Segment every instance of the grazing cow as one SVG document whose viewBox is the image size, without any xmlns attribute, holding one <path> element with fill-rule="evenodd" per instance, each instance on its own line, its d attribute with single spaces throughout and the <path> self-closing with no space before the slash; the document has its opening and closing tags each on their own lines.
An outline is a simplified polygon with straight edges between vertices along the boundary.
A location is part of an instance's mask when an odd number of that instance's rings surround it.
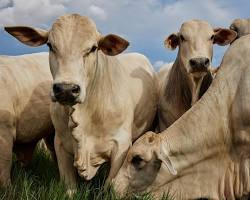
<svg viewBox="0 0 250 200">
<path fill-rule="evenodd" d="M 48 53 L 41 53 L 37 54 L 33 54 L 20 56 L 0 56 L 0 92 L 1 96 L 0 107 L 0 187 L 5 186 L 10 183 L 10 174 L 12 159 L 12 150 L 16 153 L 18 159 L 25 166 L 28 164 L 32 157 L 33 152 L 37 142 L 42 138 L 47 138 L 47 141 L 54 137 L 54 130 L 50 114 L 50 98 L 49 93 L 52 82 L 52 78 L 49 67 Z M 53 147 L 53 142 L 51 143 L 49 147 Z"/>
<path fill-rule="evenodd" d="M 174 33 L 167 37 L 165 44 L 166 48 L 174 49 L 179 45 L 179 49 L 177 57 L 171 68 L 169 65 L 163 67 L 158 73 L 159 84 L 160 90 L 158 115 L 159 119 L 159 126 L 161 132 L 172 124 L 188 110 L 196 102 L 197 102 L 206 91 L 212 82 L 214 72 L 211 66 L 213 51 L 213 44 L 226 45 L 235 39 L 237 33 L 228 29 L 218 29 L 214 30 L 206 21 L 198 20 L 192 20 L 183 23 L 178 33 Z"/>
<path fill-rule="evenodd" d="M 250 36 L 246 36 L 237 40 L 230 46 L 223 59 L 216 77 L 208 90 L 199 101 L 170 127 L 160 134 L 149 132 L 140 137 L 129 150 L 124 163 L 114 180 L 114 185 L 117 192 L 124 195 L 128 192 L 152 191 L 157 197 L 162 196 L 164 192 L 177 197 L 177 199 L 193 199 L 204 198 L 220 200 L 225 199 L 233 200 L 249 194 L 250 190 L 250 78 Z"/>
<path fill-rule="evenodd" d="M 125 50 L 129 43 L 121 37 L 111 34 L 103 37 L 97 30 L 95 23 L 88 17 L 73 14 L 63 16 L 56 20 L 49 32 L 39 30 L 27 27 L 9 27 L 8 32 L 24 43 L 31 45 L 39 45 L 47 43 L 50 49 L 50 64 L 52 75 L 54 80 L 51 95 L 54 102 L 51 109 L 52 119 L 56 130 L 55 145 L 56 153 L 61 177 L 68 188 L 68 194 L 75 190 L 76 182 L 75 166 L 80 176 L 87 180 L 92 179 L 101 165 L 105 162 L 111 161 L 111 168 L 106 184 L 113 178 L 119 169 L 126 155 L 128 149 L 132 142 L 142 134 L 145 130 L 149 130 L 155 115 L 157 107 L 157 86 L 155 74 L 149 61 L 142 55 L 133 53 L 115 56 Z"/>
<path fill-rule="evenodd" d="M 237 39 L 241 37 L 250 33 L 250 19 L 235 19 L 230 26 L 230 29 L 235 31 L 237 32 L 237 36 L 236 40 Z"/>
</svg>

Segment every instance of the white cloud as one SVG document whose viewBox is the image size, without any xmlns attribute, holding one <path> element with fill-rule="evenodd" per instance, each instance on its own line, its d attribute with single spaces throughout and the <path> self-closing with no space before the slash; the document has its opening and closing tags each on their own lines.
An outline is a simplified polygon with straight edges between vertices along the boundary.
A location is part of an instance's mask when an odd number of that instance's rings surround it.
<svg viewBox="0 0 250 200">
<path fill-rule="evenodd" d="M 178 24 L 178 28 L 182 22 L 191 19 L 201 19 L 206 20 L 213 25 L 223 25 L 227 24 L 230 20 L 232 18 L 233 14 L 229 8 L 225 8 L 224 5 L 224 1 L 219 1 L 213 0 L 207 1 L 191 0 L 187 1 L 181 0 L 172 4 L 168 4 L 164 7 L 163 12 L 166 17 L 165 19 L 171 19 L 173 20 L 169 20 L 173 23 Z"/>
<path fill-rule="evenodd" d="M 90 14 L 95 16 L 99 19 L 102 20 L 106 20 L 107 18 L 107 14 L 104 9 L 101 8 L 95 5 L 91 5 L 89 8 L 89 10 Z"/>
<path fill-rule="evenodd" d="M 125 38 L 131 43 L 129 51 L 140 51 L 150 57 L 153 62 L 169 57 L 171 61 L 176 54 L 176 52 L 166 52 L 163 45 L 163 41 L 168 34 L 178 31 L 183 22 L 192 19 L 203 19 L 208 21 L 212 25 L 216 27 L 221 26 L 228 27 L 231 22 L 234 18 L 239 18 L 241 13 L 237 10 L 233 0 L 211 0 L 207 1 L 195 0 L 168 0 L 164 1 L 160 0 L 117 0 L 113 1 L 109 0 L 24 0 L 0 0 L 0 6 L 4 5 L 0 11 L 0 26 L 5 25 L 19 24 L 26 25 L 31 25 L 48 28 L 54 19 L 65 13 L 77 13 L 89 16 L 94 19 L 98 28 L 103 34 L 112 33 L 126 36 Z M 215 57 L 218 55 L 215 51 Z"/>
<path fill-rule="evenodd" d="M 156 61 L 153 65 L 154 67 L 158 69 L 162 67 L 162 64 L 163 66 L 165 62 L 161 60 Z"/>
<path fill-rule="evenodd" d="M 32 25 L 47 26 L 47 25 L 52 19 L 65 13 L 66 9 L 63 4 L 67 1 L 59 0 L 37 0 L 33 1 L 21 0 L 13 0 L 13 2 L 11 6 L 0 9 L 0 26 L 21 24 Z"/>
<path fill-rule="evenodd" d="M 150 38 L 154 40 L 153 36 L 157 34 L 162 36 L 173 31 L 177 31 L 183 21 L 194 18 L 198 18 L 207 20 L 213 24 L 218 25 L 230 23 L 234 13 L 228 8 L 223 7 L 226 1 L 226 0 L 217 1 L 215 0 L 206 1 L 194 0 L 188 0 L 171 1 L 163 4 L 161 0 L 118 0 L 114 1 L 106 0 L 29 0 L 13 0 L 13 6 L 8 8 L 0 9 L 0 25 L 5 24 L 21 23 L 26 24 L 48 24 L 56 17 L 61 15 L 66 12 L 74 12 L 84 15 L 89 15 L 94 18 L 96 22 L 102 26 L 127 35 L 134 35 L 137 39 L 144 38 Z M 9 4 L 11 0 L 0 0 L 0 6 Z M 102 23 L 105 19 L 105 24 Z"/>
<path fill-rule="evenodd" d="M 153 64 L 153 68 L 154 67 L 156 71 L 159 71 L 160 68 L 164 66 L 168 65 L 168 67 L 171 67 L 173 64 L 173 62 L 168 63 L 170 62 L 166 62 L 162 60 L 159 60 L 157 61 Z"/>
<path fill-rule="evenodd" d="M 0 9 L 5 7 L 10 4 L 11 4 L 11 0 L 1 0 L 0 3 Z"/>
</svg>

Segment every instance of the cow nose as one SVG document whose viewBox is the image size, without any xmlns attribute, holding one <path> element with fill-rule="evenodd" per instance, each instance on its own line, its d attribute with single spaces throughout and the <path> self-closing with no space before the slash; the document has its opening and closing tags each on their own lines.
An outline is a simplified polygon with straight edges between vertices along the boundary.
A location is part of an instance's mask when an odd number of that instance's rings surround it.
<svg viewBox="0 0 250 200">
<path fill-rule="evenodd" d="M 63 88 L 62 84 L 54 84 L 53 87 L 53 91 L 55 95 L 57 95 L 61 93 L 62 93 L 63 89 Z"/>
<path fill-rule="evenodd" d="M 71 93 L 75 96 L 78 97 L 80 93 L 80 86 L 75 84 L 73 84 L 71 89 Z"/>
<path fill-rule="evenodd" d="M 79 97 L 80 93 L 80 86 L 76 84 L 72 84 L 56 83 L 57 84 L 53 84 L 53 90 L 54 96 L 57 101 L 62 103 L 65 104 L 70 104 L 75 103 L 76 99 Z"/>
<path fill-rule="evenodd" d="M 189 63 L 193 71 L 203 71 L 207 70 L 207 69 L 210 65 L 210 60 L 208 58 L 204 57 L 200 57 L 196 58 L 193 58 L 189 60 Z"/>
</svg>

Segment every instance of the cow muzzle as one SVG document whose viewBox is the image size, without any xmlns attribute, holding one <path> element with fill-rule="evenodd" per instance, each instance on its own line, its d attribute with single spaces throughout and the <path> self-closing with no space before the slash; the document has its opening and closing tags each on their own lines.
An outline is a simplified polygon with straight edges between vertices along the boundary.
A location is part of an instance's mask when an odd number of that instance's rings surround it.
<svg viewBox="0 0 250 200">
<path fill-rule="evenodd" d="M 91 180 L 96 174 L 101 165 L 104 163 L 103 159 L 102 159 L 97 163 L 98 162 L 92 163 L 92 161 L 93 161 L 90 156 L 90 152 L 88 151 L 84 151 L 84 153 L 75 153 L 74 162 L 73 164 L 77 169 L 79 176 L 80 176 L 86 180 Z"/>
<path fill-rule="evenodd" d="M 75 84 L 58 83 L 54 83 L 56 84 L 53 84 L 53 95 L 52 100 L 55 101 L 56 101 L 64 105 L 74 105 L 77 103 L 79 103 L 78 99 L 80 95 L 81 90 L 79 85 Z"/>
<path fill-rule="evenodd" d="M 79 175 L 81 177 L 88 181 L 92 179 L 96 174 L 100 166 L 100 165 L 97 166 L 85 165 L 82 163 L 78 161 L 75 161 L 74 163 L 74 167 L 76 167 Z"/>
<path fill-rule="evenodd" d="M 190 73 L 204 72 L 208 72 L 208 71 L 210 64 L 210 59 L 205 57 L 196 57 L 198 58 L 193 58 L 189 60 L 190 69 Z"/>
</svg>

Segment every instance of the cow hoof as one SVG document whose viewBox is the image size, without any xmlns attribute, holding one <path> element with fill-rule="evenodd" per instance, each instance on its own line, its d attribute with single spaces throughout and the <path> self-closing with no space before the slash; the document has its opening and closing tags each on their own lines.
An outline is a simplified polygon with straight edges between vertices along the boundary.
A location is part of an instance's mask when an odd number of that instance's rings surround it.
<svg viewBox="0 0 250 200">
<path fill-rule="evenodd" d="M 66 192 L 67 196 L 70 198 L 72 198 L 76 192 L 76 189 L 68 189 Z"/>
</svg>

